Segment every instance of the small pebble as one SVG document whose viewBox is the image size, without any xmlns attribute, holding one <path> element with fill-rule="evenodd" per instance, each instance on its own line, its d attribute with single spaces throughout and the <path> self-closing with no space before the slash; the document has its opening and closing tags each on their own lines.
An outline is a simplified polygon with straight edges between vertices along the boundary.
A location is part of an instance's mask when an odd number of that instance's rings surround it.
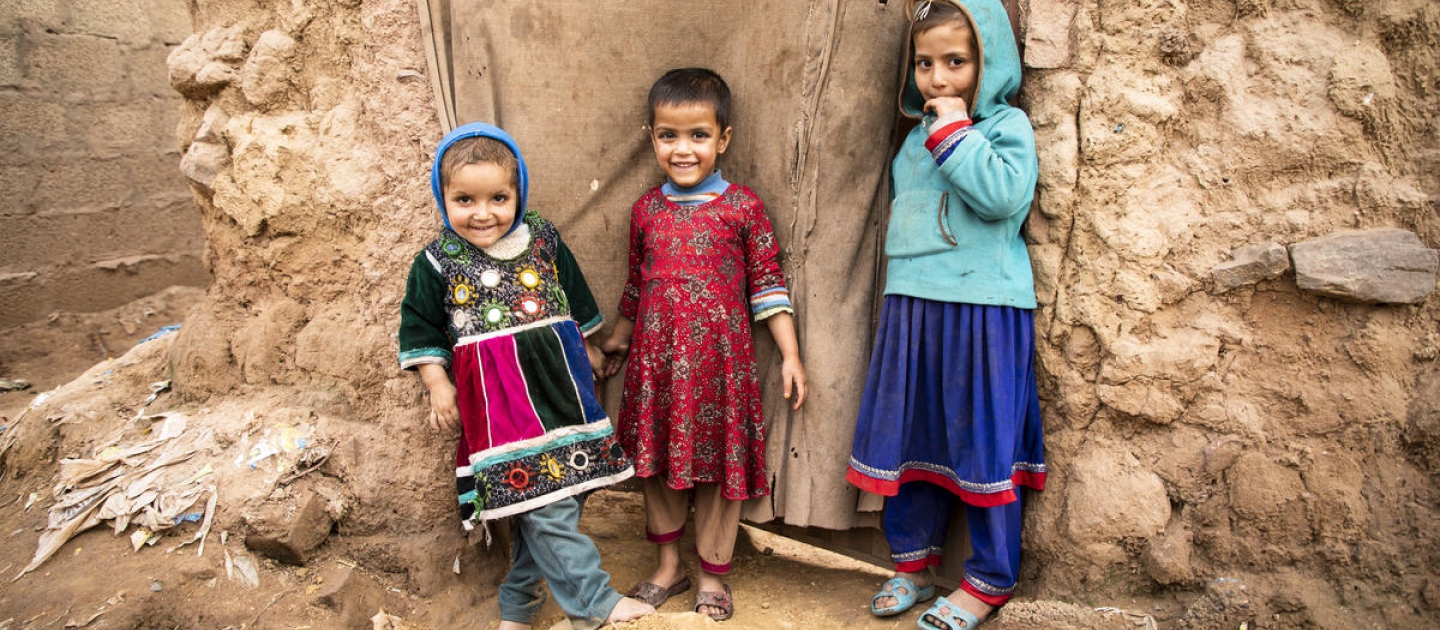
<svg viewBox="0 0 1440 630">
<path fill-rule="evenodd" d="M 150 590 L 153 592 L 159 592 L 163 590 L 163 582 L 159 580 L 155 580 L 150 583 Z"/>
</svg>

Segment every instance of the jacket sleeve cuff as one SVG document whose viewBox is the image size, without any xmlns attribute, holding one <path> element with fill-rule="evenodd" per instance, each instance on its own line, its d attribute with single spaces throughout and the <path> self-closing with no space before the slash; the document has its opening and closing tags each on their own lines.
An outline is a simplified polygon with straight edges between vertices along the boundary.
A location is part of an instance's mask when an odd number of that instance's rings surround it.
<svg viewBox="0 0 1440 630">
<path fill-rule="evenodd" d="M 938 119 L 928 127 L 930 134 L 925 143 L 926 147 L 931 153 L 937 164 L 943 165 L 953 151 L 972 129 L 972 121 L 968 118 L 958 114 L 954 114 Z"/>
</svg>

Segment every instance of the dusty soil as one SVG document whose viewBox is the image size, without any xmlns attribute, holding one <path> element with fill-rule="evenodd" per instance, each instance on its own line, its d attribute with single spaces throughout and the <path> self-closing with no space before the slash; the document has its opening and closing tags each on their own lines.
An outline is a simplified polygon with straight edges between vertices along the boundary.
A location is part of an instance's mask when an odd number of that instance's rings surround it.
<svg viewBox="0 0 1440 630">
<path fill-rule="evenodd" d="M 42 320 L 0 330 L 0 381 L 25 381 L 30 386 L 20 389 L 0 388 L 0 417 L 14 418 L 39 395 L 72 380 L 97 363 L 119 357 L 142 340 L 182 321 L 185 315 L 205 294 L 202 288 L 177 286 L 109 310 L 96 312 L 57 312 Z"/>
</svg>

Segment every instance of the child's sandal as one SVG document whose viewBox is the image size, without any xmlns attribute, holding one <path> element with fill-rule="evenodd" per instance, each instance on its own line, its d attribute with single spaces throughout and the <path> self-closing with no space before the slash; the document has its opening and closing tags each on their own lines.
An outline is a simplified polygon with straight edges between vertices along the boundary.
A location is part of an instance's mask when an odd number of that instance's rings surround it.
<svg viewBox="0 0 1440 630">
<path fill-rule="evenodd" d="M 696 600 L 695 611 L 708 616 L 716 621 L 724 621 L 729 619 L 733 616 L 734 606 L 731 590 L 728 584 L 722 584 L 724 592 L 704 591 L 698 591 Z M 702 613 L 701 608 L 706 606 L 720 609 L 720 613 Z"/>
<path fill-rule="evenodd" d="M 643 602 L 657 609 L 670 598 L 689 589 L 691 585 L 690 579 L 685 575 L 679 580 L 668 588 L 649 582 L 642 581 L 636 584 L 629 592 L 627 596 Z"/>
<path fill-rule="evenodd" d="M 982 623 L 982 620 L 944 597 L 940 597 L 930 608 L 923 613 L 917 623 L 920 628 L 927 630 L 973 630 Z"/>
</svg>

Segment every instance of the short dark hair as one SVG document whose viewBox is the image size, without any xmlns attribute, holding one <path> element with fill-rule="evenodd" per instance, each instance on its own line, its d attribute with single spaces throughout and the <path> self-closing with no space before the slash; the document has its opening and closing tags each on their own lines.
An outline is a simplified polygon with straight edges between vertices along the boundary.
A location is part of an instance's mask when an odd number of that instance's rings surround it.
<svg viewBox="0 0 1440 630">
<path fill-rule="evenodd" d="M 457 140 L 448 147 L 440 162 L 440 178 L 442 192 L 448 184 L 453 173 L 467 165 L 486 163 L 496 164 L 508 172 L 511 178 L 511 185 L 518 187 L 518 161 L 514 153 L 501 141 L 493 138 L 481 136 L 471 136 Z"/>
<path fill-rule="evenodd" d="M 648 105 L 649 112 L 647 121 L 650 125 L 654 125 L 654 115 L 657 107 L 667 105 L 696 104 L 709 105 L 715 110 L 718 125 L 721 132 L 728 128 L 731 105 L 731 93 L 725 81 L 714 71 L 702 68 L 682 68 L 668 71 L 653 84 L 649 92 Z"/>
</svg>

